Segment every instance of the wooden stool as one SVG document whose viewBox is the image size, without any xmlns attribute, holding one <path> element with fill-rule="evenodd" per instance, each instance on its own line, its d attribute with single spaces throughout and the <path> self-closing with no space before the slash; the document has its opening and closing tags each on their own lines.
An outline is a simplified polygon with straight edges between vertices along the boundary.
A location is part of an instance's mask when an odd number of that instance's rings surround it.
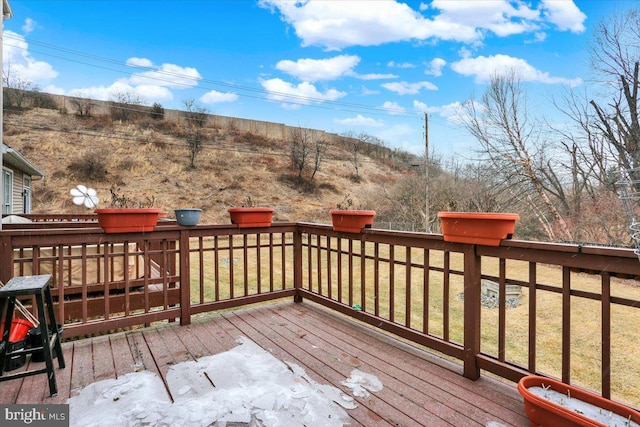
<svg viewBox="0 0 640 427">
<path fill-rule="evenodd" d="M 53 364 L 52 347 L 55 347 L 59 368 L 64 368 L 65 366 L 58 326 L 56 321 L 50 287 L 51 275 L 44 275 L 17 277 L 12 278 L 6 285 L 0 288 L 0 300 L 3 306 L 7 302 L 7 309 L 4 323 L 5 327 L 0 346 L 0 382 L 43 373 L 48 375 L 49 388 L 51 396 L 57 396 L 57 386 Z M 14 313 L 16 297 L 31 296 L 35 297 L 42 340 L 42 346 L 9 351 L 9 336 Z M 32 353 L 43 350 L 46 367 L 41 369 L 35 369 L 8 375 L 3 375 L 4 361 L 12 356 Z"/>
</svg>

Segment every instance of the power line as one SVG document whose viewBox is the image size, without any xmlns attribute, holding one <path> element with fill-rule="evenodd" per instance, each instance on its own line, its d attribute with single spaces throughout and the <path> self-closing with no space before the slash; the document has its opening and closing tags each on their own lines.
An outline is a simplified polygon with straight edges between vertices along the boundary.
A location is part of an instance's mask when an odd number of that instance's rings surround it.
<svg viewBox="0 0 640 427">
<path fill-rule="evenodd" d="M 5 37 L 17 40 L 24 40 L 31 44 L 72 55 L 78 56 L 123 67 L 136 69 L 153 73 L 153 75 L 145 75 L 144 78 L 174 85 L 189 87 L 202 90 L 213 89 L 215 87 L 201 87 L 195 86 L 201 82 L 211 85 L 250 93 L 237 93 L 241 96 L 271 102 L 283 102 L 303 106 L 356 113 L 363 112 L 370 114 L 384 116 L 398 116 L 419 119 L 418 113 L 408 113 L 405 109 L 385 108 L 341 101 L 334 101 L 282 92 L 269 91 L 205 78 L 197 78 L 184 74 L 127 63 L 109 58 L 95 55 L 25 38 L 14 36 L 8 33 Z M 129 75 L 135 75 L 134 71 L 126 71 L 81 61 L 50 53 L 31 49 L 30 51 L 62 60 L 87 66 Z M 173 77 L 194 82 L 194 86 L 161 77 Z M 7 43 L 8 46 L 27 51 L 29 50 L 21 46 Z M 286 98 L 282 100 L 270 99 L 274 96 Z M 333 108 L 325 105 L 335 106 Z"/>
</svg>

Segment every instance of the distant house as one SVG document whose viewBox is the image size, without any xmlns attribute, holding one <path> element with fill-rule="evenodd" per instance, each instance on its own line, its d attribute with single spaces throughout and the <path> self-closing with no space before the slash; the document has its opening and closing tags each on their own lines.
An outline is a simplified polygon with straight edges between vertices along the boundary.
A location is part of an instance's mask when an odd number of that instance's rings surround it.
<svg viewBox="0 0 640 427">
<path fill-rule="evenodd" d="M 34 179 L 42 179 L 45 175 L 17 151 L 7 145 L 2 144 L 2 204 L 2 214 L 18 214 L 31 213 L 31 200 L 32 196 L 31 189 L 31 184 Z"/>
</svg>

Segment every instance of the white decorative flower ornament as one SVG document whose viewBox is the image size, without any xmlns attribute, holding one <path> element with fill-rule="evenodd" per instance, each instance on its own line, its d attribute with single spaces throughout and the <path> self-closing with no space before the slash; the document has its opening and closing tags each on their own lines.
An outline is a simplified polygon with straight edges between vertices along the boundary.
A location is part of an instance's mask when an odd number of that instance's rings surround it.
<svg viewBox="0 0 640 427">
<path fill-rule="evenodd" d="M 99 202 L 99 198 L 97 196 L 97 192 L 92 188 L 88 188 L 83 185 L 77 185 L 77 187 L 70 190 L 70 193 L 73 197 L 73 203 L 78 206 L 83 205 L 88 208 L 95 208 Z"/>
</svg>

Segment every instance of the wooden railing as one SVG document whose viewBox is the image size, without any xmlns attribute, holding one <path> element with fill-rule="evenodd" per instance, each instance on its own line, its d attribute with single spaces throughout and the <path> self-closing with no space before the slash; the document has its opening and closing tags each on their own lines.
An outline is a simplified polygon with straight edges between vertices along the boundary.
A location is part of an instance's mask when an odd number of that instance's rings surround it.
<svg viewBox="0 0 640 427">
<path fill-rule="evenodd" d="M 126 327 L 176 319 L 187 325 L 197 313 L 287 297 L 300 301 L 308 299 L 461 361 L 463 376 L 477 380 L 482 370 L 515 381 L 527 373 L 539 373 L 600 392 L 605 396 L 640 406 L 640 396 L 632 385 L 640 378 L 640 369 L 634 357 L 640 319 L 640 263 L 632 250 L 509 240 L 496 247 L 445 242 L 441 235 L 375 230 L 366 230 L 361 234 L 337 233 L 328 226 L 313 224 L 276 224 L 262 229 L 239 229 L 235 226 L 203 225 L 187 228 L 169 221 L 158 225 L 153 233 L 105 234 L 91 223 L 82 228 L 60 228 L 54 223 L 42 229 L 9 227 L 0 233 L 0 280 L 7 281 L 11 276 L 49 272 L 53 275 L 59 319 L 64 319 L 66 337 L 98 333 Z"/>
<path fill-rule="evenodd" d="M 289 296 L 293 296 L 293 234 L 296 225 L 283 224 L 264 229 L 239 229 L 235 226 L 200 226 L 192 228 L 180 227 L 171 221 L 163 222 L 151 233 L 105 234 L 95 223 L 79 227 L 77 223 L 44 222 L 24 226 L 8 225 L 0 234 L 0 280 L 5 282 L 15 275 L 53 274 L 52 292 L 56 300 L 57 318 L 65 323 L 65 337 L 81 336 L 160 321 L 180 318 L 183 324 L 188 324 L 193 314 Z"/>
<path fill-rule="evenodd" d="M 462 361 L 464 376 L 477 380 L 482 369 L 515 382 L 528 373 L 539 373 L 600 392 L 605 397 L 622 400 L 640 407 L 640 393 L 630 385 L 640 378 L 640 368 L 635 357 L 640 319 L 640 263 L 633 250 L 508 240 L 495 247 L 444 242 L 441 235 L 370 230 L 358 235 L 335 233 L 328 227 L 299 223 L 298 230 L 301 234 L 301 296 L 332 308 L 350 316 Z"/>
</svg>

